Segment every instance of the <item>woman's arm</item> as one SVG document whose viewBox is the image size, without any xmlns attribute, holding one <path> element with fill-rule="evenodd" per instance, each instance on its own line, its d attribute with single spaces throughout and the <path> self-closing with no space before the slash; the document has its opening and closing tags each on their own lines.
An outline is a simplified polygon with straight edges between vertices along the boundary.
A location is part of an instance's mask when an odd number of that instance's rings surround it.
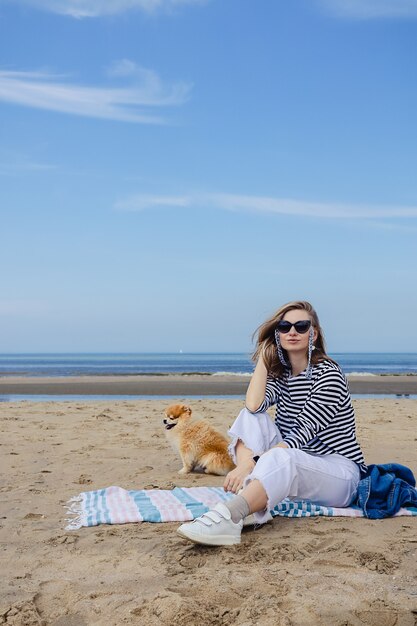
<svg viewBox="0 0 417 626">
<path fill-rule="evenodd" d="M 261 351 L 256 366 L 246 393 L 246 408 L 252 412 L 256 412 L 262 404 L 264 402 L 267 379 L 267 370 L 263 358 Z"/>
</svg>

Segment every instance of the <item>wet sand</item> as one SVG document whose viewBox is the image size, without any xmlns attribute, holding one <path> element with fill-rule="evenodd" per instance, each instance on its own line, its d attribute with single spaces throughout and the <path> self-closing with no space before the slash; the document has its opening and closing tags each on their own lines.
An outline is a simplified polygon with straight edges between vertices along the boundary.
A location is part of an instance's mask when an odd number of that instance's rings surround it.
<svg viewBox="0 0 417 626">
<path fill-rule="evenodd" d="M 417 615 L 417 565 L 416 552 L 417 518 L 403 517 L 377 521 L 347 518 L 277 519 L 255 531 L 244 531 L 241 545 L 228 548 L 207 548 L 187 543 L 175 533 L 178 523 L 101 526 L 70 532 L 64 530 L 66 513 L 62 505 L 78 492 L 113 485 L 129 488 L 222 485 L 219 477 L 194 474 L 179 477 L 180 460 L 166 440 L 161 419 L 168 400 L 142 400 L 108 401 L 20 402 L 0 404 L 1 443 L 0 448 L 0 536 L 1 556 L 0 623 L 16 626 L 119 626 L 123 625 L 154 626 L 311 626 L 415 626 Z M 398 461 L 417 471 L 417 400 L 375 399 L 354 401 L 359 437 L 368 463 Z M 204 418 L 224 433 L 242 406 L 242 399 L 188 399 L 196 417 Z"/>
<path fill-rule="evenodd" d="M 158 395 L 187 396 L 234 395 L 241 396 L 245 394 L 249 381 L 249 376 L 215 375 L 203 375 L 173 375 L 151 376 L 147 375 L 127 376 L 90 376 L 68 377 L 6 377 L 0 378 L 0 395 L 18 395 L 22 394 L 41 395 Z M 351 393 L 356 394 L 417 394 L 417 376 L 405 376 L 383 375 L 379 376 L 348 376 Z"/>
</svg>

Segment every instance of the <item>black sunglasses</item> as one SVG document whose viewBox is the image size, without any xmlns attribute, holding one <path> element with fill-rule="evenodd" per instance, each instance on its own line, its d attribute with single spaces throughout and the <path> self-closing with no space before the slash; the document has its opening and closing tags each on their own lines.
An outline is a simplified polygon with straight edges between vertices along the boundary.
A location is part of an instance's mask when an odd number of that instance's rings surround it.
<svg viewBox="0 0 417 626">
<path fill-rule="evenodd" d="M 284 320 L 280 320 L 277 324 L 277 328 L 279 332 L 285 334 L 290 331 L 293 326 L 298 334 L 303 334 L 307 332 L 311 326 L 311 320 L 304 320 L 298 321 L 294 323 L 290 323 L 289 321 Z"/>
</svg>

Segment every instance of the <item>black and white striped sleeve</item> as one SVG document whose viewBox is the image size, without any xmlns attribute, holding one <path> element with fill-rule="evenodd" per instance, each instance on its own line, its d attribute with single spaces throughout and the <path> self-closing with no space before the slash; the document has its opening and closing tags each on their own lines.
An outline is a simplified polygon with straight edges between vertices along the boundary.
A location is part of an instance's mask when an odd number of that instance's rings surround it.
<svg viewBox="0 0 417 626">
<path fill-rule="evenodd" d="M 291 448 L 302 448 L 315 438 L 320 432 L 326 429 L 338 413 L 342 401 L 348 392 L 346 380 L 341 372 L 336 370 L 330 370 L 323 373 L 318 380 L 314 382 L 309 395 L 301 411 L 294 419 L 295 424 L 291 431 L 286 435 L 283 441 Z"/>
<path fill-rule="evenodd" d="M 279 399 L 279 389 L 278 385 L 277 380 L 268 375 L 266 385 L 264 401 L 261 404 L 256 411 L 252 411 L 252 413 L 258 413 L 266 411 L 270 407 L 278 403 Z"/>
</svg>

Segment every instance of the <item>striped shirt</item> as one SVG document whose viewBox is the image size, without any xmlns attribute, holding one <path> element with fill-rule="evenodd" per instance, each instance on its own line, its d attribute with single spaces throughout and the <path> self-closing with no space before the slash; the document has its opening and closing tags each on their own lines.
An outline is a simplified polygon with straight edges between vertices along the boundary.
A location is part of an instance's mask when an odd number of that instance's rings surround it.
<svg viewBox="0 0 417 626">
<path fill-rule="evenodd" d="M 326 360 L 313 366 L 311 379 L 307 379 L 305 370 L 293 378 L 287 373 L 281 378 L 274 378 L 268 375 L 264 401 L 255 413 L 266 411 L 269 407 L 276 405 L 275 422 L 280 431 L 284 441 L 290 448 L 297 448 L 310 453 L 321 455 L 337 453 L 357 463 L 362 472 L 367 471 L 363 455 L 356 438 L 355 418 L 347 381 L 338 365 Z"/>
</svg>

